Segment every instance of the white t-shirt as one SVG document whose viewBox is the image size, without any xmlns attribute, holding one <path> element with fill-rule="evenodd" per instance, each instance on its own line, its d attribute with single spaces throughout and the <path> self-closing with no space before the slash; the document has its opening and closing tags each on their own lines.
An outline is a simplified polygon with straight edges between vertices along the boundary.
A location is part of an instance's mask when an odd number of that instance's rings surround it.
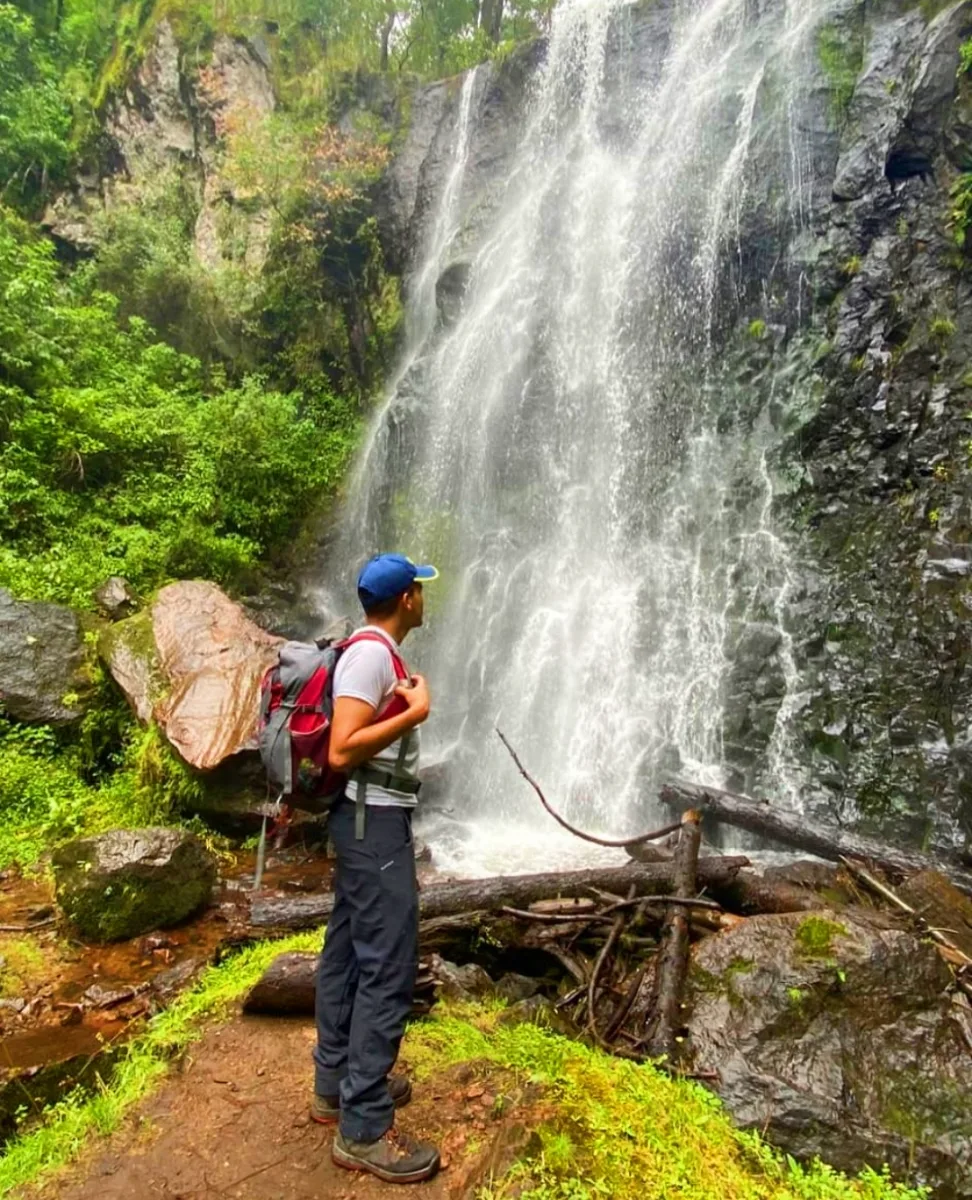
<svg viewBox="0 0 972 1200">
<path fill-rule="evenodd" d="M 400 646 L 387 632 L 375 626 L 367 626 L 368 631 L 378 635 L 388 643 L 388 649 L 377 641 L 369 639 L 358 642 L 343 652 L 335 669 L 333 695 L 335 700 L 342 697 L 358 699 L 368 704 L 378 713 L 390 702 L 400 681 L 396 676 L 390 648 L 401 658 Z M 366 804 L 376 806 L 416 807 L 417 795 L 383 788 L 369 781 L 366 790 Z M 415 727 L 405 735 L 406 749 L 399 768 L 414 777 L 418 772 L 420 749 L 419 727 Z M 369 765 L 379 770 L 394 770 L 398 767 L 402 738 L 369 759 Z M 351 779 L 345 792 L 353 800 L 357 799 L 358 782 Z"/>
</svg>

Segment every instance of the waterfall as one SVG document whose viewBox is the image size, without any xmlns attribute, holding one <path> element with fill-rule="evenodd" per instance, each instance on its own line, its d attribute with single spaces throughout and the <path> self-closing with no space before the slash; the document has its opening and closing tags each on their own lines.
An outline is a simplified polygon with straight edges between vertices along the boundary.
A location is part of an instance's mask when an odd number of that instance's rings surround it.
<svg viewBox="0 0 972 1200">
<path fill-rule="evenodd" d="M 727 781 L 726 708 L 741 637 L 756 628 L 772 640 L 785 688 L 761 767 L 784 783 L 791 803 L 798 799 L 788 731 L 800 690 L 786 614 L 792 575 L 786 536 L 774 526 L 772 452 L 779 436 L 767 408 L 728 379 L 719 352 L 736 314 L 744 222 L 754 185 L 785 240 L 806 220 L 810 202 L 797 117 L 805 72 L 829 0 L 684 0 L 673 7 L 666 45 L 655 51 L 658 69 L 642 70 L 626 40 L 623 0 L 563 0 L 554 11 L 546 56 L 533 81 L 516 155 L 499 203 L 462 246 L 468 279 L 459 317 L 447 324 L 436 313 L 436 281 L 459 253 L 464 180 L 484 69 L 466 76 L 456 107 L 451 163 L 409 289 L 409 334 L 401 365 L 361 457 L 342 523 L 340 567 L 393 547 L 438 565 L 443 578 L 427 589 L 428 624 L 406 651 L 430 678 L 435 712 L 424 736 L 426 752 L 450 760 L 457 836 L 452 864 L 475 871 L 537 866 L 579 845 L 561 838 L 514 770 L 493 731 L 500 726 L 561 810 L 590 829 L 619 835 L 651 822 L 658 781 L 671 771 L 716 785 Z M 333 577 L 327 584 L 327 602 L 350 607 L 349 581 Z"/>
</svg>

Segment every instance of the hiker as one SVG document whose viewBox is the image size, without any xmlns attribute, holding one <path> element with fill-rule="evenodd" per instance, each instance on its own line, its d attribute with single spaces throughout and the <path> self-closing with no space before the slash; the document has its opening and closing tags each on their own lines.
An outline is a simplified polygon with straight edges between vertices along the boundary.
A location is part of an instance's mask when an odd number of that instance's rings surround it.
<svg viewBox="0 0 972 1200">
<path fill-rule="evenodd" d="M 342 1167 L 369 1172 L 388 1182 L 413 1182 L 431 1177 L 439 1166 L 437 1148 L 394 1136 L 394 1109 L 408 1103 L 412 1089 L 407 1077 L 391 1075 L 411 1006 L 418 959 L 418 899 L 411 822 L 418 795 L 419 726 L 428 718 L 430 701 L 424 677 L 410 674 L 401 657 L 400 643 L 423 620 L 423 583 L 438 577 L 434 566 L 417 566 L 401 555 L 385 554 L 372 559 L 361 569 L 356 586 L 366 624 L 352 636 L 335 666 L 329 766 L 348 775 L 344 797 L 333 807 L 328 823 L 337 858 L 333 907 L 318 968 L 316 1002 L 315 1092 L 310 1115 L 319 1123 L 338 1123 L 331 1156 Z"/>
</svg>

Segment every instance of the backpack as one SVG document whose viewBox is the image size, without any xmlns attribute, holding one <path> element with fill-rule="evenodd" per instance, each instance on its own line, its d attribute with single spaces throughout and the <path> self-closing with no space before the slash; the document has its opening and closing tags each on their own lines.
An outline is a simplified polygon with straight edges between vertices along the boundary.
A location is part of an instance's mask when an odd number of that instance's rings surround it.
<svg viewBox="0 0 972 1200">
<path fill-rule="evenodd" d="M 270 787 L 285 811 L 294 807 L 326 814 L 342 796 L 349 776 L 331 769 L 328 762 L 333 704 L 334 671 L 343 652 L 358 641 L 378 641 L 389 649 L 397 679 L 410 678 L 404 662 L 380 634 L 363 629 L 343 641 L 315 643 L 287 642 L 281 647 L 277 664 L 268 669 L 262 679 L 258 731 L 258 747 Z M 382 718 L 402 712 L 407 705 L 398 696 L 379 714 Z"/>
</svg>

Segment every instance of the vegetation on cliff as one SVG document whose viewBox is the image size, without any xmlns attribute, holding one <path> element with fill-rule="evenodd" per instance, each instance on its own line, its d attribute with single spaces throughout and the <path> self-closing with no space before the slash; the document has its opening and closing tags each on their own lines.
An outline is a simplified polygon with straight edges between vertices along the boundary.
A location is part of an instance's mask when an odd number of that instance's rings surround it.
<svg viewBox="0 0 972 1200">
<path fill-rule="evenodd" d="M 407 120 L 409 79 L 449 74 L 539 31 L 550 2 L 439 0 L 430 5 L 371 0 L 217 3 L 206 0 L 27 0 L 0 4 L 0 584 L 17 596 L 92 608 L 94 590 L 108 575 L 124 575 L 143 597 L 168 579 L 202 576 L 238 590 L 253 588 L 285 563 L 312 515 L 329 502 L 349 460 L 366 410 L 389 369 L 401 320 L 399 281 L 385 269 L 374 211 L 374 192 L 398 126 Z M 81 830 L 172 818 L 197 784 L 131 717 L 105 684 L 81 727 L 66 731 L 21 726 L 0 714 L 0 865 L 30 862 L 55 840 Z M 133 103 L 130 91 L 164 24 L 174 32 L 180 76 L 209 107 L 192 115 L 210 141 L 217 197 L 208 196 L 190 159 L 136 174 L 118 168 L 110 115 Z M 226 103 L 225 80 L 210 64 L 220 36 L 261 64 L 275 99 L 266 113 Z M 48 236 L 52 206 L 80 180 L 99 199 L 85 211 L 86 233 L 78 244 Z M 208 202 L 213 221 L 211 254 L 202 254 L 198 218 Z M 258 255 L 247 238 L 255 222 L 262 231 Z"/>
</svg>

